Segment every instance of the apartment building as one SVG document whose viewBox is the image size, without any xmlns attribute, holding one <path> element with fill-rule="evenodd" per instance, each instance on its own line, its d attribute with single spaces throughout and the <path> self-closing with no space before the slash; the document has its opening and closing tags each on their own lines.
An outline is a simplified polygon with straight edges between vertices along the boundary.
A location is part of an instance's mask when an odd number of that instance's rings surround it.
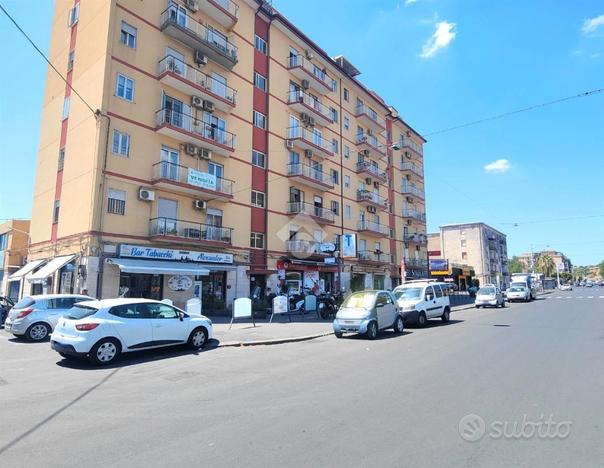
<svg viewBox="0 0 604 468">
<path fill-rule="evenodd" d="M 21 285 L 19 271 L 24 264 L 27 255 L 29 236 L 30 220 L 19 220 L 13 219 L 0 224 L 0 296 L 7 296 L 15 300 L 19 295 Z"/>
<path fill-rule="evenodd" d="M 267 2 L 256 0 L 202 0 L 142 2 L 138 0 L 90 2 L 56 0 L 49 56 L 86 104 L 52 70 L 48 70 L 33 209 L 30 259 L 48 262 L 27 281 L 34 291 L 62 291 L 61 274 L 67 269 L 76 273 L 68 288 L 106 297 L 121 295 L 173 299 L 178 306 L 193 295 L 201 297 L 205 308 L 221 309 L 236 297 L 248 296 L 251 290 L 315 288 L 387 287 L 400 282 L 400 262 L 404 256 L 408 276 L 427 269 L 423 163 L 423 138 L 400 117 L 396 110 L 358 80 L 359 71 L 343 56 L 332 58 Z"/>
<path fill-rule="evenodd" d="M 482 284 L 492 283 L 506 288 L 509 284 L 509 276 L 507 252 L 507 239 L 506 235 L 484 223 L 466 223 L 441 226 L 440 233 L 429 234 L 429 250 L 431 258 L 439 252 L 441 258 L 447 259 L 451 263 L 470 265 L 474 268 L 474 276 Z"/>
<path fill-rule="evenodd" d="M 550 256 L 556 266 L 562 264 L 563 266 L 563 271 L 568 273 L 572 272 L 572 263 L 568 257 L 564 253 L 557 251 L 547 250 L 543 250 L 545 251 L 535 252 L 531 253 L 531 252 L 521 254 L 518 258 L 524 265 L 527 271 L 531 271 L 535 267 L 540 256 Z"/>
</svg>

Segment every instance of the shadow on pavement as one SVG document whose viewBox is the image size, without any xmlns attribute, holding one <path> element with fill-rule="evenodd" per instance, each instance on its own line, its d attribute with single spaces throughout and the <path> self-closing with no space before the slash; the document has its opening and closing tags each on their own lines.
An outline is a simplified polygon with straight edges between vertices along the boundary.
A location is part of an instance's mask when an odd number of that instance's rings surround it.
<svg viewBox="0 0 604 468">
<path fill-rule="evenodd" d="M 375 340 L 371 340 L 367 339 L 365 335 L 357 333 L 351 334 L 346 334 L 340 339 L 346 339 L 361 340 L 369 342 L 374 341 L 379 341 L 403 337 L 406 335 L 413 333 L 405 330 L 401 333 L 396 333 L 391 330 L 385 330 L 380 332 Z"/>
<path fill-rule="evenodd" d="M 404 325 L 405 327 L 417 329 L 427 328 L 433 328 L 451 325 L 453 325 L 464 322 L 464 320 L 454 320 L 452 319 L 448 322 L 444 322 L 439 319 L 435 319 L 431 320 L 428 320 L 424 327 L 420 327 L 416 324 L 412 323 Z"/>
</svg>

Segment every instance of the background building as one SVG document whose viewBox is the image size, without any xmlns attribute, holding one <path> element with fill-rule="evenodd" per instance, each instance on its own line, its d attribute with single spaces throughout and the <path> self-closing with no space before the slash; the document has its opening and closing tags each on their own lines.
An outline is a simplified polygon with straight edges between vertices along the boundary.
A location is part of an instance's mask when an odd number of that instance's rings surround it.
<svg viewBox="0 0 604 468">
<path fill-rule="evenodd" d="M 24 264 L 27 254 L 29 238 L 29 234 L 30 220 L 11 220 L 4 223 L 0 224 L 0 295 L 10 297 L 14 299 L 18 297 L 19 293 L 20 281 L 9 281 L 11 275 L 21 268 Z"/>
<path fill-rule="evenodd" d="M 530 271 L 533 267 L 533 266 L 537 267 L 537 261 L 540 256 L 548 256 L 552 258 L 554 265 L 564 264 L 564 271 L 568 273 L 572 273 L 572 263 L 569 258 L 565 256 L 562 252 L 549 250 L 545 250 L 540 252 L 526 253 L 518 256 L 519 260 L 523 263 L 527 271 Z"/>
<path fill-rule="evenodd" d="M 202 297 L 205 310 L 220 309 L 237 297 L 248 296 L 251 289 L 313 287 L 389 287 L 399 282 L 401 259 L 408 277 L 422 276 L 427 270 L 423 161 L 423 138 L 400 118 L 396 110 L 358 80 L 359 71 L 342 56 L 333 58 L 266 2 L 249 0 L 141 2 L 137 0 L 90 2 L 56 0 L 49 57 L 87 104 L 83 103 L 52 70 L 48 70 L 33 209 L 30 259 L 49 262 L 27 280 L 32 291 L 82 291 L 103 297 L 118 295 L 173 298 L 178 306 L 194 294 Z M 355 249 L 338 262 L 341 236 Z"/>
</svg>

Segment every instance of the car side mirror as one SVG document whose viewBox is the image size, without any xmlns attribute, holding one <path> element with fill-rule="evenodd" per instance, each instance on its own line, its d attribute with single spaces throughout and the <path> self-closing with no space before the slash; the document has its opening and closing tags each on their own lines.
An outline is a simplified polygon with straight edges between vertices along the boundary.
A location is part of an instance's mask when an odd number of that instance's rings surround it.
<svg viewBox="0 0 604 468">
<path fill-rule="evenodd" d="M 179 320 L 182 322 L 184 319 L 184 313 L 180 312 L 179 313 Z"/>
<path fill-rule="evenodd" d="M 431 294 L 427 294 L 426 296 L 426 300 L 429 301 L 433 300 L 434 298 L 435 297 Z"/>
</svg>

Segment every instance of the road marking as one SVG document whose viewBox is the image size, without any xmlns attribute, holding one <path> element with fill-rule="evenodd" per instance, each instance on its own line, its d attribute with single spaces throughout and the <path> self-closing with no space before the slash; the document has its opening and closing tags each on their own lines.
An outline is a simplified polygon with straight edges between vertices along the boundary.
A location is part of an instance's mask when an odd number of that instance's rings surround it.
<svg viewBox="0 0 604 468">
<path fill-rule="evenodd" d="M 577 299 L 583 299 L 583 296 L 578 296 Z"/>
<path fill-rule="evenodd" d="M 604 296 L 599 296 L 600 299 L 604 299 Z"/>
<path fill-rule="evenodd" d="M 554 299 L 563 299 L 561 298 L 563 297 L 559 296 Z"/>
<path fill-rule="evenodd" d="M 593 296 L 588 296 L 587 298 L 589 299 L 593 299 L 595 297 Z"/>
</svg>

